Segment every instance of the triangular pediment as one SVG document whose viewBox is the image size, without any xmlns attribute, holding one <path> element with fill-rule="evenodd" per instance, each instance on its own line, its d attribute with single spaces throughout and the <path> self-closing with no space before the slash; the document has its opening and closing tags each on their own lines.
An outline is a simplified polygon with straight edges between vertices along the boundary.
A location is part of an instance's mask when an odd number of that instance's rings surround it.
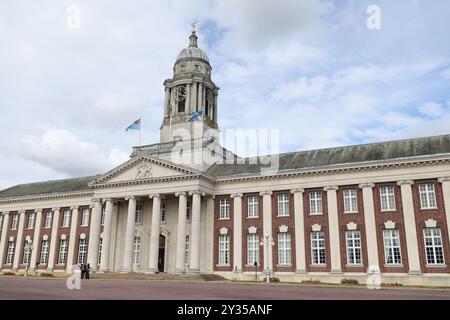
<svg viewBox="0 0 450 320">
<path fill-rule="evenodd" d="M 171 163 L 171 162 L 147 156 L 142 156 L 133 158 L 113 169 L 101 176 L 90 184 L 93 186 L 100 184 L 116 183 L 121 182 L 153 180 L 167 178 L 180 177 L 199 174 L 200 172 L 190 168 Z"/>
</svg>

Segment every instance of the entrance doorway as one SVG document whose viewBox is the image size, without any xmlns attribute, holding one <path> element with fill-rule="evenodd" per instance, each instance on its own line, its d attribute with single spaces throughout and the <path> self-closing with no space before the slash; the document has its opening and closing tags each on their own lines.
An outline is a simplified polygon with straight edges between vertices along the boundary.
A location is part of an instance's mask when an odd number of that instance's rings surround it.
<svg viewBox="0 0 450 320">
<path fill-rule="evenodd" d="M 160 235 L 159 240 L 159 245 L 158 264 L 158 271 L 160 272 L 164 272 L 165 262 L 165 254 L 166 238 L 164 235 Z"/>
</svg>

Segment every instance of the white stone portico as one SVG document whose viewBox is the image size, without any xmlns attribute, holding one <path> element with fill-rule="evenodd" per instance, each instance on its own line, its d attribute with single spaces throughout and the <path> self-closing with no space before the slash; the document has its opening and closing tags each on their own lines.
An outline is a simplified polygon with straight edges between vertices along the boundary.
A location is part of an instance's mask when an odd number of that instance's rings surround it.
<svg viewBox="0 0 450 320">
<path fill-rule="evenodd" d="M 403 140 L 273 155 L 278 162 L 277 170 L 263 173 L 268 164 L 240 158 L 220 145 L 218 118 L 218 88 L 211 79 L 212 69 L 206 53 L 197 46 L 197 36 L 193 30 L 187 47 L 180 52 L 175 63 L 173 77 L 164 82 L 165 103 L 159 143 L 134 147 L 129 160 L 105 173 L 94 176 L 19 185 L 0 191 L 0 270 L 24 272 L 27 266 L 39 272 L 72 272 L 74 265 L 89 263 L 93 272 L 188 273 L 215 273 L 228 278 L 252 280 L 256 269 L 261 278 L 266 275 L 285 281 L 315 280 L 338 283 L 343 279 L 355 279 L 363 283 L 375 276 L 387 283 L 450 285 L 450 135 Z M 32 243 L 30 254 L 25 246 Z"/>
</svg>

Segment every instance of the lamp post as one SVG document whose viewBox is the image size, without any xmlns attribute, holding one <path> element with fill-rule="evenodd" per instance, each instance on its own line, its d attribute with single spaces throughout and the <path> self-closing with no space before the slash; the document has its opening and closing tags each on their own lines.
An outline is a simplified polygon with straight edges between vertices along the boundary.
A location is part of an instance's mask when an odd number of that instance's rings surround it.
<svg viewBox="0 0 450 320">
<path fill-rule="evenodd" d="M 269 253 L 269 246 L 274 244 L 271 240 L 271 235 L 268 233 L 266 233 L 264 237 L 264 242 L 262 242 L 260 243 L 261 247 L 263 244 L 265 247 L 265 261 L 266 267 L 265 271 L 266 277 L 266 282 L 269 283 L 270 283 L 270 278 Z"/>
<path fill-rule="evenodd" d="M 30 261 L 31 255 L 33 248 L 33 244 L 32 240 L 27 240 L 25 246 L 26 251 L 27 249 L 27 258 L 25 272 L 24 277 L 28 277 L 28 273 Z"/>
</svg>

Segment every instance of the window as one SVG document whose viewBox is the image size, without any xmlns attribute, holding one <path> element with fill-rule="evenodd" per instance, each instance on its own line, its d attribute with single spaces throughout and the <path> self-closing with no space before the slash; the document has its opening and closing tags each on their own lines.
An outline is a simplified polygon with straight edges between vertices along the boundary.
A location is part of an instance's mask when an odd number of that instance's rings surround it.
<svg viewBox="0 0 450 320">
<path fill-rule="evenodd" d="M 424 209 L 432 208 L 436 208 L 436 201 L 434 184 L 432 183 L 428 183 L 426 184 L 420 184 L 419 186 L 420 198 L 421 208 Z"/>
<path fill-rule="evenodd" d="M 259 206 L 258 199 L 259 201 L 258 196 L 249 196 L 248 199 L 248 217 L 250 218 L 254 218 L 258 217 L 258 204 Z"/>
<path fill-rule="evenodd" d="M 357 199 L 357 190 L 355 189 L 345 189 L 343 193 L 344 195 L 344 212 L 347 213 L 353 213 L 358 212 Z"/>
<path fill-rule="evenodd" d="M 362 264 L 361 243 L 361 238 L 360 231 L 347 231 L 346 234 L 347 257 L 347 261 L 348 265 L 360 265 Z"/>
<path fill-rule="evenodd" d="M 34 228 L 35 220 L 35 214 L 34 212 L 30 212 L 28 216 L 28 220 L 27 227 L 28 229 L 32 229 Z"/>
<path fill-rule="evenodd" d="M 105 221 L 106 212 L 106 208 L 104 205 L 102 208 L 101 223 L 101 225 L 104 225 Z"/>
<path fill-rule="evenodd" d="M 15 244 L 14 240 L 8 242 L 8 247 L 6 260 L 6 264 L 11 264 L 13 263 L 15 248 Z"/>
<path fill-rule="evenodd" d="M 278 195 L 278 216 L 289 216 L 289 195 L 287 194 L 282 194 Z"/>
<path fill-rule="evenodd" d="M 19 217 L 20 216 L 16 213 L 12 215 L 11 229 L 14 230 L 16 230 L 18 226 Z"/>
<path fill-rule="evenodd" d="M 325 263 L 325 239 L 324 232 L 311 232 L 311 237 L 312 265 L 324 265 Z"/>
<path fill-rule="evenodd" d="M 79 240 L 78 255 L 78 260 L 77 258 L 78 264 L 82 264 L 86 263 L 86 256 L 87 248 L 86 239 L 81 239 Z"/>
<path fill-rule="evenodd" d="M 59 251 L 58 260 L 58 264 L 65 264 L 67 255 L 67 241 L 66 239 L 62 239 L 60 240 Z"/>
<path fill-rule="evenodd" d="M 69 227 L 70 225 L 70 219 L 71 213 L 70 215 L 70 210 L 66 209 L 67 210 L 64 210 L 63 214 L 62 227 Z"/>
<path fill-rule="evenodd" d="M 190 256 L 189 252 L 191 251 L 189 251 L 190 243 L 190 239 L 189 235 L 186 235 L 185 242 L 185 264 L 189 264 L 190 259 L 189 261 Z"/>
<path fill-rule="evenodd" d="M 160 212 L 160 222 L 162 222 L 162 223 L 166 222 L 166 203 L 164 202 L 161 203 Z"/>
<path fill-rule="evenodd" d="M 181 85 L 175 88 L 175 96 L 174 96 L 176 104 L 177 104 L 177 109 L 179 113 L 184 112 L 185 112 L 186 98 L 187 94 L 185 85 Z"/>
<path fill-rule="evenodd" d="M 219 219 L 229 219 L 230 217 L 230 199 L 226 198 L 222 198 L 219 202 L 219 213 L 220 211 Z"/>
<path fill-rule="evenodd" d="M 102 244 L 103 240 L 100 236 L 99 240 L 98 251 L 98 260 L 97 262 L 99 266 L 101 262 L 102 247 Z"/>
<path fill-rule="evenodd" d="M 83 208 L 82 215 L 81 226 L 88 226 L 89 224 L 90 213 L 90 209 L 86 208 L 84 210 Z"/>
<path fill-rule="evenodd" d="M 43 240 L 42 242 L 41 249 L 40 264 L 47 264 L 48 260 L 49 240 Z"/>
<path fill-rule="evenodd" d="M 322 214 L 322 192 L 316 191 L 309 193 L 310 201 L 310 213 L 311 215 L 318 214 Z"/>
<path fill-rule="evenodd" d="M 281 265 L 291 265 L 291 240 L 290 233 L 286 232 L 282 232 L 278 233 L 278 264 Z"/>
<path fill-rule="evenodd" d="M 135 224 L 142 224 L 142 205 L 138 205 L 136 206 L 135 217 Z"/>
<path fill-rule="evenodd" d="M 23 255 L 23 263 L 24 265 L 28 265 L 30 263 L 31 253 L 31 247 L 32 246 L 28 245 L 27 241 L 25 241 Z"/>
<path fill-rule="evenodd" d="M 443 246 L 442 245 L 441 230 L 438 228 L 425 228 L 424 231 L 425 248 L 427 261 L 427 265 L 439 265 L 444 264 Z"/>
<path fill-rule="evenodd" d="M 44 226 L 46 228 L 51 228 L 52 224 L 52 211 L 47 211 L 46 214 Z"/>
<path fill-rule="evenodd" d="M 132 263 L 135 265 L 139 265 L 140 263 L 141 244 L 141 239 L 139 236 L 135 236 L 134 239 L 133 246 Z"/>
<path fill-rule="evenodd" d="M 191 202 L 189 201 L 187 201 L 186 212 L 186 220 L 188 221 L 190 220 L 191 212 Z"/>
<path fill-rule="evenodd" d="M 253 266 L 256 261 L 259 265 L 259 238 L 258 234 L 254 233 L 255 234 L 248 234 L 247 239 L 247 263 L 249 266 Z"/>
<path fill-rule="evenodd" d="M 394 229 L 390 230 L 383 230 L 384 245 L 385 263 L 388 265 L 398 265 L 402 264 L 402 261 L 400 243 L 399 230 Z"/>
<path fill-rule="evenodd" d="M 229 235 L 219 235 L 219 265 L 229 265 L 230 263 L 230 242 Z"/>
<path fill-rule="evenodd" d="M 396 209 L 395 202 L 395 198 L 394 187 L 392 186 L 384 186 L 379 188 L 380 189 L 381 211 L 393 211 Z"/>
</svg>

